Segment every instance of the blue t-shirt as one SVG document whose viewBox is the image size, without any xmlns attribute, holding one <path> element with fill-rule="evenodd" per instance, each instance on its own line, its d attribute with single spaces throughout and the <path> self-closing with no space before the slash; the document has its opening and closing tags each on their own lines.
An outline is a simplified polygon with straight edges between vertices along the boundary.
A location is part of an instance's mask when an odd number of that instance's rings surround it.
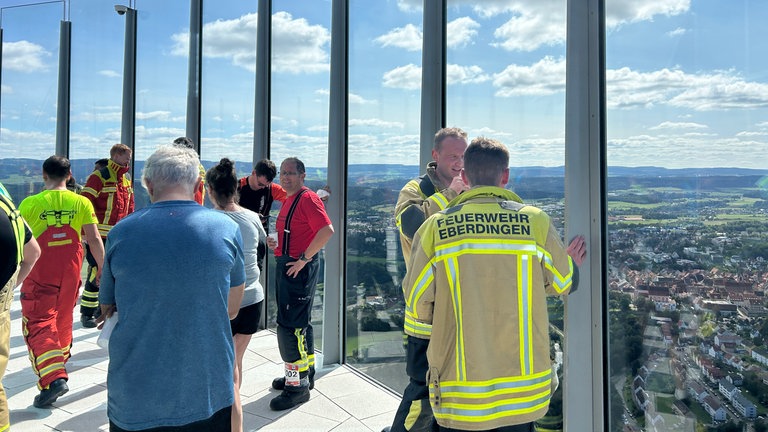
<svg viewBox="0 0 768 432">
<path fill-rule="evenodd" d="M 225 215 L 199 205 L 193 201 L 166 201 L 153 204 L 128 216 L 115 225 L 108 235 L 98 302 L 105 304 L 116 304 L 120 317 L 110 338 L 108 377 L 108 418 L 118 426 L 130 430 L 183 425 L 208 418 L 216 412 L 233 404 L 233 374 L 234 352 L 227 306 L 230 288 L 245 283 L 245 275 L 241 233 L 237 224 Z"/>
</svg>

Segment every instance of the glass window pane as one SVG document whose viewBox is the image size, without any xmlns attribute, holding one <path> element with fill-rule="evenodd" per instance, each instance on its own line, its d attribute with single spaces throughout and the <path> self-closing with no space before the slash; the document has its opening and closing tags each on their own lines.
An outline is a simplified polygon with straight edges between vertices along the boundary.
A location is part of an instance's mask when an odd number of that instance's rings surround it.
<svg viewBox="0 0 768 432">
<path fill-rule="evenodd" d="M 248 176 L 252 167 L 257 26 L 256 3 L 236 0 L 204 2 L 203 22 L 202 105 L 201 126 L 202 130 L 201 156 L 207 169 L 225 156 L 236 161 L 238 176 Z"/>
<path fill-rule="evenodd" d="M 271 107 L 270 156 L 279 170 L 281 162 L 288 157 L 297 157 L 305 164 L 306 172 L 305 185 L 314 191 L 327 184 L 328 130 L 327 126 L 329 113 L 328 91 L 330 79 L 330 33 L 331 3 L 308 0 L 274 0 L 272 20 Z M 323 251 L 318 254 L 320 272 L 312 312 L 315 348 L 322 351 L 322 340 L 323 294 L 325 277 Z M 274 326 L 274 305 L 269 303 L 268 326 Z M 272 223 L 274 223 L 279 206 L 274 205 Z M 269 287 L 271 293 L 275 286 L 270 282 Z"/>
<path fill-rule="evenodd" d="M 0 179 L 17 205 L 28 196 L 38 192 L 42 189 L 42 160 L 55 153 L 56 127 L 56 115 L 60 21 L 63 17 L 63 6 L 61 2 L 2 9 L 3 48 L 2 53 L 2 95 L 0 141 L 2 151 L 0 155 Z"/>
<path fill-rule="evenodd" d="M 410 180 L 418 176 L 421 69 L 421 45 L 420 33 L 423 17 L 421 9 L 408 8 L 405 3 L 377 2 L 354 0 L 349 3 L 349 164 L 348 175 L 346 308 L 346 362 L 401 393 L 408 383 L 404 365 L 403 326 L 404 303 L 400 283 L 406 271 L 399 248 L 399 236 L 393 216 L 399 190 Z"/>
<path fill-rule="evenodd" d="M 566 0 L 515 2 L 477 2 L 473 4 L 458 0 L 449 0 L 447 23 L 447 125 L 460 127 L 469 133 L 469 139 L 482 136 L 499 140 L 509 149 L 511 169 L 508 188 L 520 196 L 525 203 L 539 207 L 548 213 L 562 237 L 564 212 L 565 60 Z M 548 297 L 551 349 L 554 359 L 562 361 L 562 356 L 555 353 L 563 347 L 562 339 L 564 304 L 560 297 Z M 549 413 L 536 423 L 547 430 L 563 430 L 561 385 L 551 398 Z M 561 362 L 558 366 L 562 377 Z"/>
<path fill-rule="evenodd" d="M 610 431 L 619 431 L 630 425 L 648 431 L 661 422 L 682 431 L 703 430 L 719 423 L 718 430 L 741 430 L 751 419 L 766 412 L 760 353 L 767 351 L 765 335 L 759 331 L 765 318 L 763 297 L 768 223 L 766 211 L 768 200 L 766 161 L 768 154 L 768 86 L 764 51 L 768 5 L 761 1 L 659 2 L 652 8 L 611 0 L 606 2 L 606 62 L 608 161 L 609 312 Z"/>
<path fill-rule="evenodd" d="M 140 184 L 142 163 L 160 145 L 172 143 L 174 138 L 186 135 L 186 108 L 188 65 L 189 2 L 181 2 L 173 0 L 156 0 L 146 1 L 136 0 L 137 22 L 136 109 L 134 186 L 136 210 L 150 204 L 145 188 Z"/>
<path fill-rule="evenodd" d="M 124 40 L 125 30 L 125 19 L 117 14 L 112 7 L 99 0 L 72 0 L 70 8 L 72 27 L 71 95 L 70 120 L 70 156 L 72 163 L 72 170 L 78 184 L 84 185 L 88 176 L 94 170 L 93 161 L 102 158 L 108 158 L 111 147 L 121 139 L 121 114 Z"/>
</svg>

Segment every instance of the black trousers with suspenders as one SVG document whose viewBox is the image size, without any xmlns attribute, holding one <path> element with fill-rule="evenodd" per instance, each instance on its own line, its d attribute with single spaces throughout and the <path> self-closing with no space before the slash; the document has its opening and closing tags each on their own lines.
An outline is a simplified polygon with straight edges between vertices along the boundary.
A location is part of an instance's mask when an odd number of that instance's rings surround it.
<svg viewBox="0 0 768 432">
<path fill-rule="evenodd" d="M 285 226 L 281 248 L 282 255 L 276 258 L 276 301 L 278 309 L 277 314 L 277 334 L 279 350 L 283 361 L 297 365 L 303 386 L 310 368 L 314 366 L 314 337 L 311 322 L 311 314 L 319 270 L 319 264 L 317 259 L 307 262 L 299 273 L 295 277 L 287 276 L 287 264 L 298 260 L 289 255 L 290 229 L 294 213 L 301 197 L 305 190 L 300 190 L 293 202 L 286 217 Z"/>
</svg>

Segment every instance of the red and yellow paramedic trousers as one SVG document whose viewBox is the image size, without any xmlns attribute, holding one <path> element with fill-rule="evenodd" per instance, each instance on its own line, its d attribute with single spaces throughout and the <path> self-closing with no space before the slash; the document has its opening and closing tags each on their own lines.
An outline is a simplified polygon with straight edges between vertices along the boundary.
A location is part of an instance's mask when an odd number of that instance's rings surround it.
<svg viewBox="0 0 768 432">
<path fill-rule="evenodd" d="M 39 376 L 38 385 L 39 390 L 46 389 L 55 380 L 60 378 L 69 379 L 64 365 L 71 355 L 70 350 L 72 343 L 73 311 L 76 304 L 80 282 L 79 272 L 76 276 L 64 272 L 59 285 L 45 284 L 40 284 L 28 277 L 24 282 L 21 289 L 22 323 L 22 330 L 28 349 L 33 371 Z"/>
</svg>

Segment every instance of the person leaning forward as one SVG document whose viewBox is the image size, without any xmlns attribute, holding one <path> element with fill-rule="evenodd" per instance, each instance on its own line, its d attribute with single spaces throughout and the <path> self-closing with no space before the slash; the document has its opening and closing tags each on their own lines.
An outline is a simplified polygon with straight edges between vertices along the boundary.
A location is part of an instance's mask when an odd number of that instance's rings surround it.
<svg viewBox="0 0 768 432">
<path fill-rule="evenodd" d="M 566 249 L 546 212 L 524 203 L 516 194 L 504 188 L 509 178 L 509 152 L 499 141 L 480 137 L 472 141 L 464 155 L 463 179 L 471 188 L 450 202 L 447 209 L 428 218 L 415 234 L 410 265 L 403 284 L 406 301 L 405 332 L 428 343 L 417 346 L 423 351 L 407 358 L 409 370 L 425 378 L 428 384 L 430 401 L 436 423 L 433 430 L 459 431 L 533 432 L 535 421 L 547 413 L 553 384 L 546 296 L 563 296 L 575 291 L 578 284 L 578 267 L 587 255 L 583 236 L 577 236 Z"/>
</svg>

